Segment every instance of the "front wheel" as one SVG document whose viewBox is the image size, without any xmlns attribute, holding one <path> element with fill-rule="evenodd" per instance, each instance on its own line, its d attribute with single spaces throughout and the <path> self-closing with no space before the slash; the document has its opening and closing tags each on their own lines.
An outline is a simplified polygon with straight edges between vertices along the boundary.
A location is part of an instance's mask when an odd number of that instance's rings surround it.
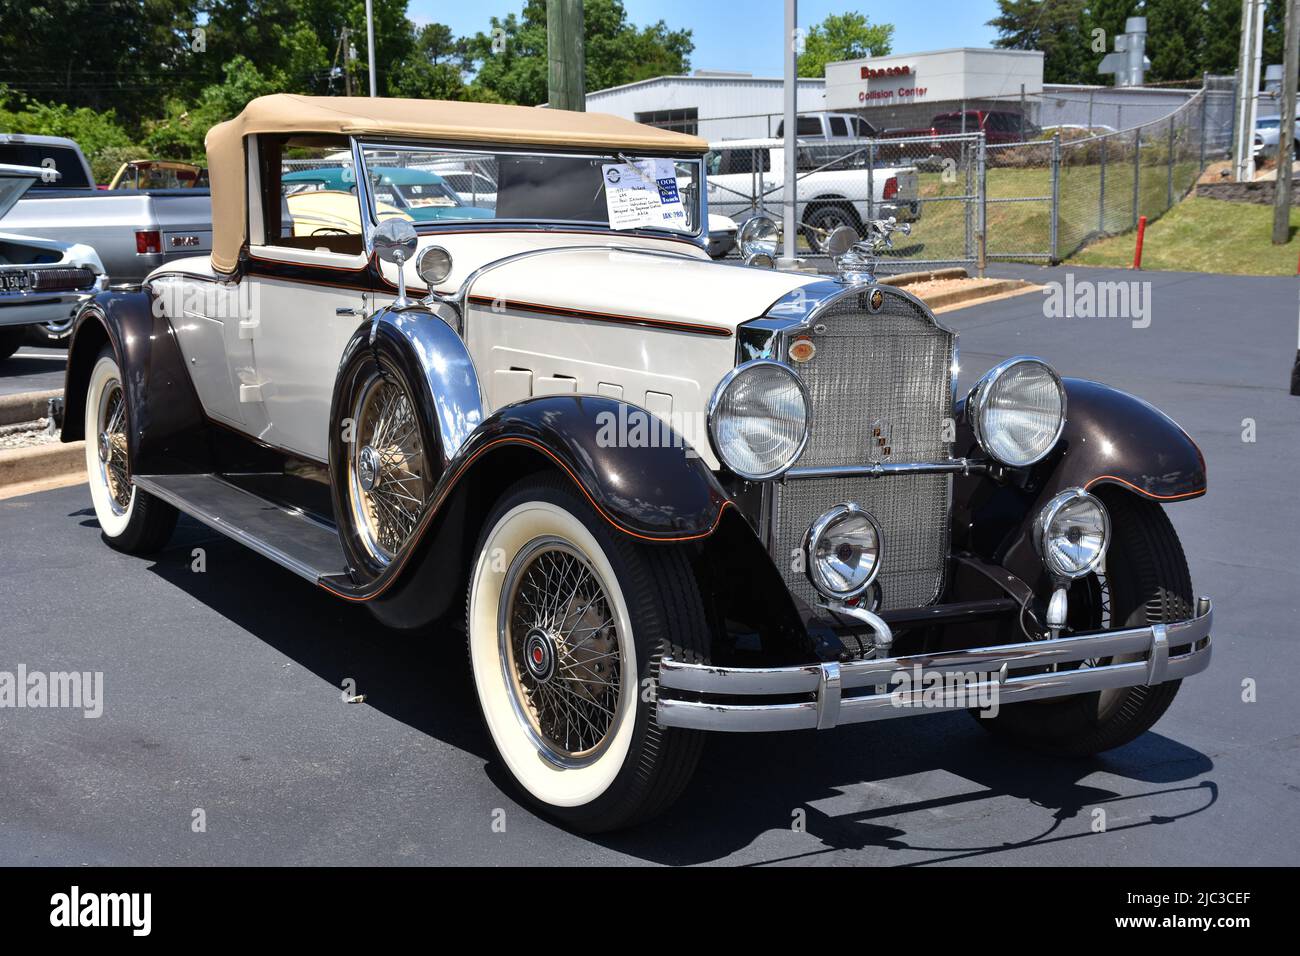
<svg viewBox="0 0 1300 956">
<path fill-rule="evenodd" d="M 111 348 L 105 347 L 93 367 L 87 389 L 85 412 L 85 459 L 93 505 L 105 541 L 113 548 L 131 554 L 148 554 L 160 550 L 172 536 L 178 516 L 175 508 L 139 489 L 132 482 L 127 435 L 129 410 L 121 372 Z"/>
<path fill-rule="evenodd" d="M 471 576 L 467 605 L 468 646 L 477 694 L 487 728 L 502 762 L 531 803 L 575 829 L 593 833 L 631 825 L 663 811 L 684 789 L 700 756 L 702 733 L 661 727 L 657 722 L 655 692 L 662 655 L 688 661 L 704 661 L 709 641 L 704 612 L 686 555 L 676 545 L 638 543 L 612 527 L 558 475 L 523 480 L 506 493 L 486 523 Z"/>
<path fill-rule="evenodd" d="M 1106 557 L 1104 578 L 1089 577 L 1077 582 L 1070 590 L 1071 620 L 1080 629 L 1120 629 L 1188 619 L 1193 612 L 1192 584 L 1180 541 L 1161 505 L 1121 492 L 1105 495 L 1104 502 L 1112 517 L 1113 537 Z M 1068 756 L 1085 756 L 1122 746 L 1148 730 L 1167 711 L 1180 686 L 1179 680 L 1154 685 L 1120 688 L 1043 701 L 1024 702 L 1003 707 L 995 718 L 976 718 L 988 729 L 1037 749 Z M 1110 659 L 1082 664 L 1111 663 Z"/>
</svg>

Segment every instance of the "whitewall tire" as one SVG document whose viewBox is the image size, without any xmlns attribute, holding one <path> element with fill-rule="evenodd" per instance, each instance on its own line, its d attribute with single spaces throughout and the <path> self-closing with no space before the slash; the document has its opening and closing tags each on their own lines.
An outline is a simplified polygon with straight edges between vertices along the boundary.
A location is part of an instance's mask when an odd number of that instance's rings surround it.
<svg viewBox="0 0 1300 956">
<path fill-rule="evenodd" d="M 630 825 L 664 809 L 684 787 L 698 758 L 702 734 L 658 727 L 653 690 L 662 654 L 700 661 L 708 646 L 704 615 L 686 557 L 677 546 L 640 544 L 609 525 L 562 478 L 542 477 L 522 482 L 506 493 L 486 523 L 471 576 L 467 606 L 468 645 L 476 690 L 486 727 L 502 763 L 530 801 L 577 829 L 595 831 Z"/>
<path fill-rule="evenodd" d="M 92 501 L 104 538 L 111 546 L 129 553 L 150 553 L 162 547 L 170 537 L 178 517 L 174 508 L 136 488 L 132 482 L 127 440 L 129 411 L 121 373 L 112 350 L 106 347 L 96 361 L 88 381 L 84 423 L 86 464 Z"/>
</svg>

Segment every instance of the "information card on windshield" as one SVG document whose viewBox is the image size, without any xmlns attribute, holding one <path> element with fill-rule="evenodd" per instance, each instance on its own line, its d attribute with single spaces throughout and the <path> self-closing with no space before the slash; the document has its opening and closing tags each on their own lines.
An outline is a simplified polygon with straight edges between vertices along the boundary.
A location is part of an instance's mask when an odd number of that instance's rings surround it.
<svg viewBox="0 0 1300 956">
<path fill-rule="evenodd" d="M 633 163 L 607 164 L 602 166 L 610 227 L 616 230 L 652 227 L 683 231 L 686 227 L 686 213 L 679 191 L 674 162 L 668 159 L 644 159 Z"/>
</svg>

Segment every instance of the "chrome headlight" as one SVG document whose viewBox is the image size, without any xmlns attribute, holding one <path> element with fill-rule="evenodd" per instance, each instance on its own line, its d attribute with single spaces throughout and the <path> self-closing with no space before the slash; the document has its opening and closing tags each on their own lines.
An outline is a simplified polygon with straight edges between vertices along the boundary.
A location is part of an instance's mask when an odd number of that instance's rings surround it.
<svg viewBox="0 0 1300 956">
<path fill-rule="evenodd" d="M 1041 359 L 1027 357 L 1016 357 L 999 364 L 984 375 L 972 390 L 967 401 L 967 409 L 977 440 L 985 452 L 1002 464 L 1013 467 L 1024 467 L 1038 462 L 1048 454 L 1059 439 L 1065 423 L 1066 401 L 1065 389 L 1059 375 Z"/>
<path fill-rule="evenodd" d="M 805 388 L 798 376 L 786 366 L 769 360 L 755 360 L 731 369 L 715 390 L 709 404 L 708 425 L 711 444 L 719 459 L 736 474 L 751 481 L 771 478 L 787 470 L 802 452 L 808 437 L 808 402 Z"/>
<path fill-rule="evenodd" d="M 869 587 L 879 571 L 881 547 L 881 531 L 873 516 L 855 503 L 850 502 L 836 506 L 824 514 L 810 527 L 806 541 L 807 574 L 814 587 L 823 595 L 835 601 L 844 601 L 859 595 Z"/>
<path fill-rule="evenodd" d="M 1080 578 L 1096 570 L 1103 562 L 1110 535 L 1110 521 L 1106 509 L 1098 499 L 1080 488 L 1073 488 L 1056 495 L 1041 511 L 1035 522 L 1035 544 L 1049 571 L 1058 576 L 1071 579 Z"/>
</svg>

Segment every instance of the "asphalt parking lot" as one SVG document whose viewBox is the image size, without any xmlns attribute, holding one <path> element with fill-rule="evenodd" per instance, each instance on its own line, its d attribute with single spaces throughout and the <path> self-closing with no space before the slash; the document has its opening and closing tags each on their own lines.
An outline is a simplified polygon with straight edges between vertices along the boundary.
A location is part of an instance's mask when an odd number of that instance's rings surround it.
<svg viewBox="0 0 1300 956">
<path fill-rule="evenodd" d="M 690 788 L 672 812 L 638 830 L 591 839 L 566 833 L 515 802 L 479 723 L 461 635 L 449 629 L 416 638 L 385 633 L 362 610 L 344 605 L 253 554 L 186 520 L 168 551 L 151 561 L 119 555 L 102 544 L 84 485 L 0 502 L 0 669 L 104 671 L 104 715 L 92 720 L 70 710 L 0 710 L 0 864 L 410 864 L 1079 865 L 1295 864 L 1300 857 L 1300 699 L 1289 682 L 1300 670 L 1300 646 L 1293 623 L 1300 614 L 1300 511 L 1289 499 L 1300 472 L 1300 399 L 1287 395 L 1298 321 L 1297 281 L 1075 269 L 1077 278 L 1150 281 L 1151 324 L 1139 329 L 1123 318 L 1046 318 L 1037 292 L 942 315 L 961 335 L 962 379 L 967 383 L 1004 356 L 1037 353 L 1068 375 L 1094 377 L 1136 393 L 1172 414 L 1201 443 L 1209 466 L 1209 496 L 1170 507 L 1198 590 L 1216 599 L 1215 657 L 1209 672 L 1188 681 L 1156 729 L 1119 751 L 1079 762 L 1025 755 L 993 739 L 964 714 L 935 714 L 816 733 L 715 737 Z M 998 274 L 1060 280 L 1066 271 L 1005 267 Z M 343 703 L 340 688 L 350 678 L 365 704 Z M 206 571 L 190 569 L 196 547 L 206 551 Z M 1105 809 L 1106 832 L 1094 832 L 1097 808 Z M 1243 702 L 1243 682 L 1253 682 L 1256 702 Z"/>
<path fill-rule="evenodd" d="M 0 362 L 0 396 L 19 393 L 63 388 L 67 351 L 63 349 L 24 347 L 9 358 Z"/>
</svg>

